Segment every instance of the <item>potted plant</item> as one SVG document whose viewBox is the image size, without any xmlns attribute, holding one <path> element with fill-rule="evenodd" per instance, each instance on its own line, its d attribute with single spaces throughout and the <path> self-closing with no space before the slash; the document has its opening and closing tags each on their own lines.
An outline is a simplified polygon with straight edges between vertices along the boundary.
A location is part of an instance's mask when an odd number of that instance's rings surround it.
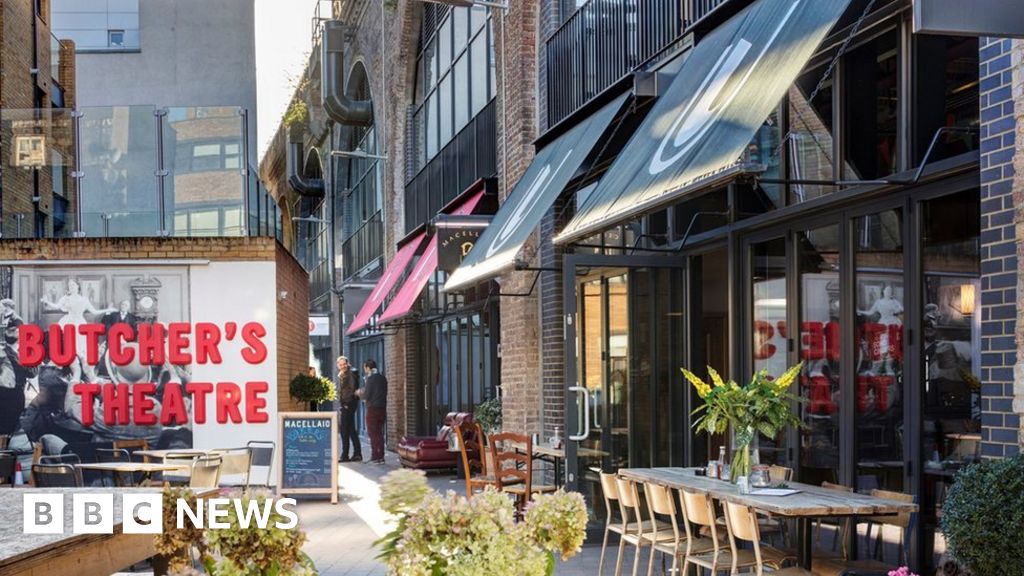
<svg viewBox="0 0 1024 576">
<path fill-rule="evenodd" d="M 735 436 L 736 448 L 733 455 L 730 480 L 734 482 L 741 477 L 749 477 L 752 464 L 750 446 L 759 433 L 773 439 L 787 426 L 800 426 L 801 422 L 791 409 L 792 403 L 801 401 L 787 390 L 799 374 L 802 367 L 802 362 L 788 369 L 778 379 L 772 379 L 764 369 L 755 373 L 748 384 L 741 386 L 734 381 L 724 381 L 710 365 L 707 370 L 713 383 L 708 384 L 691 372 L 683 368 L 682 373 L 694 387 L 704 403 L 692 412 L 701 416 L 692 424 L 696 430 L 714 434 L 723 434 L 731 427 Z"/>
<path fill-rule="evenodd" d="M 291 396 L 298 401 L 310 404 L 310 411 L 317 411 L 318 407 L 321 403 L 335 400 L 337 395 L 336 389 L 333 383 L 326 377 L 320 377 L 299 373 L 289 382 L 289 392 Z"/>
<path fill-rule="evenodd" d="M 988 459 L 960 470 L 947 494 L 942 508 L 941 527 L 946 539 L 948 552 L 975 576 L 1003 576 L 1011 574 L 1024 574 L 1024 548 L 1020 543 L 1020 534 L 1024 527 L 1024 454 L 1005 459 Z"/>
<path fill-rule="evenodd" d="M 502 421 L 502 403 L 500 397 L 493 397 L 477 405 L 474 409 L 474 419 L 481 427 L 486 435 L 492 434 L 500 430 Z"/>
<path fill-rule="evenodd" d="M 385 475 L 381 489 L 381 508 L 397 518 L 396 528 L 377 543 L 382 549 L 380 556 L 391 575 L 442 576 L 546 576 L 554 573 L 556 552 L 565 561 L 580 551 L 586 534 L 587 513 L 582 495 L 564 491 L 538 496 L 528 505 L 523 521 L 515 523 L 512 501 L 491 487 L 470 499 L 449 492 L 444 496 L 428 488 L 423 471 L 400 469 Z"/>
</svg>

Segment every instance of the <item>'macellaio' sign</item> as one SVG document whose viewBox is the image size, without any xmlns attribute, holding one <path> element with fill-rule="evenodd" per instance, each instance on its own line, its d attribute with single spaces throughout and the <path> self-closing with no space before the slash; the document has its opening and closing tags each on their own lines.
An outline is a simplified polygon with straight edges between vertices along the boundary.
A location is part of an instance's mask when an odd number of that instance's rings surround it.
<svg viewBox="0 0 1024 576">
<path fill-rule="evenodd" d="M 438 267 L 448 272 L 454 271 L 459 266 L 475 245 L 481 233 L 490 223 L 492 216 L 488 215 L 439 215 L 434 222 L 438 243 Z"/>
<path fill-rule="evenodd" d="M 65 369 L 82 372 L 80 359 L 87 366 L 96 366 L 104 354 L 109 365 L 126 369 L 148 369 L 168 366 L 215 365 L 240 361 L 250 365 L 260 365 L 267 359 L 266 328 L 260 322 L 214 324 L 206 322 L 140 323 L 136 326 L 123 322 L 108 326 L 100 323 L 68 324 L 51 324 L 46 330 L 35 324 L 18 325 L 18 361 L 24 368 L 35 368 L 46 363 Z M 82 426 L 93 426 L 98 418 L 105 426 L 184 426 L 190 424 L 189 404 L 192 408 L 194 424 L 202 424 L 212 417 L 220 424 L 235 423 L 266 423 L 269 419 L 266 396 L 270 384 L 265 381 L 230 382 L 172 381 L 163 382 L 71 382 L 71 391 L 80 398 Z M 236 341 L 242 344 L 237 358 L 224 358 L 222 344 Z M 207 414 L 208 398 L 215 400 L 214 415 Z"/>
</svg>

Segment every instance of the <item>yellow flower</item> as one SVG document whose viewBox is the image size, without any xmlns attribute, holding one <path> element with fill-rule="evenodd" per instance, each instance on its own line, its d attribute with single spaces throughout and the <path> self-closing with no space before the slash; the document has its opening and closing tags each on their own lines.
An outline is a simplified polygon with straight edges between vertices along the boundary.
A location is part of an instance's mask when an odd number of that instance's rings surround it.
<svg viewBox="0 0 1024 576">
<path fill-rule="evenodd" d="M 777 394 L 781 393 L 789 389 L 789 388 L 799 374 L 802 368 L 802 362 L 791 367 L 784 373 L 773 383 L 776 393 Z"/>
<path fill-rule="evenodd" d="M 710 376 L 716 387 L 725 387 L 726 385 L 721 377 L 713 367 L 709 366 L 707 368 Z"/>
<path fill-rule="evenodd" d="M 686 369 L 681 367 L 681 370 L 685 377 L 694 387 L 697 391 L 700 398 L 706 398 L 711 391 L 711 387 L 694 374 Z"/>
</svg>

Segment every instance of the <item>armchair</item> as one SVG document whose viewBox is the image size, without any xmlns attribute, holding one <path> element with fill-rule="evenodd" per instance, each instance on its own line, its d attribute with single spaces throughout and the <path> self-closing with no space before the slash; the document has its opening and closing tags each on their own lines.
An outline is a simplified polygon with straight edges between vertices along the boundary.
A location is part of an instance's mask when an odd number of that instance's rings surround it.
<svg viewBox="0 0 1024 576">
<path fill-rule="evenodd" d="M 443 425 L 436 436 L 428 437 L 407 436 L 402 438 L 398 444 L 397 451 L 403 467 L 425 470 L 456 469 L 461 458 L 460 451 L 448 452 L 448 437 L 453 433 L 454 427 L 473 421 L 472 413 L 452 412 L 446 415 Z"/>
</svg>

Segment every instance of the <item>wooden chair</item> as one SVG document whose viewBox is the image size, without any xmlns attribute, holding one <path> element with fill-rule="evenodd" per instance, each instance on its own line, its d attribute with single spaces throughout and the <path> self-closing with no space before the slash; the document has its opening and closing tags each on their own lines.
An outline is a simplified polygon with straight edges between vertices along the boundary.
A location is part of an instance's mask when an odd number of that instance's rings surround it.
<svg viewBox="0 0 1024 576">
<path fill-rule="evenodd" d="M 651 576 L 653 572 L 653 563 L 655 552 L 670 555 L 672 559 L 672 573 L 676 573 L 680 558 L 685 555 L 684 543 L 686 538 L 677 521 L 678 511 L 673 491 L 669 488 L 651 483 L 644 483 L 644 491 L 648 506 L 652 528 L 642 532 L 643 537 L 647 538 L 653 547 L 649 559 L 647 576 Z M 660 522 L 665 522 L 665 528 L 658 528 Z M 664 574 L 664 559 L 661 566 Z M 667 522 L 661 519 L 666 518 Z"/>
<path fill-rule="evenodd" d="M 801 568 L 788 568 L 782 569 L 781 565 L 789 558 L 786 554 L 770 546 L 762 545 L 757 514 L 753 508 L 730 502 L 724 502 L 725 514 L 729 534 L 732 564 L 731 568 L 732 574 L 738 574 L 739 567 L 751 567 L 755 576 L 763 576 L 765 566 L 773 567 L 772 575 L 785 576 L 813 576 L 812 573 Z M 737 544 L 737 540 L 747 542 L 753 550 L 740 549 Z M 754 564 L 749 564 L 749 558 L 752 554 Z"/>
<path fill-rule="evenodd" d="M 683 562 L 682 574 L 686 574 L 691 564 L 711 571 L 716 576 L 720 570 L 731 570 L 734 575 L 741 568 L 751 568 L 758 565 L 753 550 L 734 550 L 735 546 L 727 546 L 721 542 L 720 525 L 715 515 L 715 502 L 709 494 L 684 491 L 681 493 L 687 521 L 709 533 L 711 537 L 701 537 L 700 551 L 688 549 Z M 729 520 L 726 516 L 725 521 L 726 532 L 729 533 Z M 691 535 L 687 526 L 687 542 Z"/>
<path fill-rule="evenodd" d="M 455 426 L 455 430 L 459 444 L 465 480 L 467 498 L 471 498 L 475 492 L 482 490 L 489 485 L 497 487 L 494 476 L 485 474 L 483 458 L 484 450 L 482 442 L 484 436 L 481 426 L 477 423 L 464 421 L 461 425 Z"/>
<path fill-rule="evenodd" d="M 556 490 L 554 486 L 535 485 L 532 480 L 533 472 L 532 464 L 533 460 L 532 439 L 527 435 L 511 433 L 498 433 L 489 437 L 491 455 L 494 466 L 495 484 L 500 490 L 516 497 L 517 503 L 517 512 L 521 515 L 527 502 L 535 493 L 552 492 Z M 516 444 L 525 446 L 525 454 L 518 452 L 515 447 Z"/>
<path fill-rule="evenodd" d="M 123 439 L 112 441 L 112 449 L 117 450 L 126 450 L 133 459 L 135 450 L 149 450 L 149 444 L 147 440 L 143 439 Z M 143 458 L 143 461 L 148 461 L 148 458 Z"/>
<path fill-rule="evenodd" d="M 250 468 L 247 475 L 248 485 L 253 485 L 252 481 L 254 468 L 266 468 L 265 482 L 256 485 L 270 488 L 271 482 L 271 472 L 276 444 L 272 441 L 249 441 L 246 445 L 250 452 Z"/>
<path fill-rule="evenodd" d="M 79 469 L 72 465 L 63 463 L 56 464 L 34 464 L 32 467 L 32 474 L 34 485 L 41 488 L 78 487 L 82 487 L 83 483 L 81 473 Z"/>
<path fill-rule="evenodd" d="M 904 512 L 897 515 L 881 515 L 861 518 L 869 522 L 867 533 L 868 548 L 870 547 L 872 526 L 878 526 L 879 530 L 875 541 L 874 558 L 853 560 L 829 559 L 817 560 L 811 565 L 815 574 L 821 576 L 833 576 L 842 574 L 850 570 L 885 573 L 907 563 L 908 547 L 916 518 L 916 513 Z M 899 531 L 899 553 L 895 563 L 886 563 L 885 558 L 884 528 L 887 526 L 896 527 Z M 876 489 L 871 491 L 871 496 L 908 503 L 915 503 L 914 495 Z"/>
<path fill-rule="evenodd" d="M 160 479 L 165 485 L 170 484 L 185 485 L 190 483 L 191 473 L 191 469 L 200 455 L 194 452 L 169 452 L 164 455 L 163 460 L 163 464 L 179 464 L 183 466 L 182 468 L 164 472 L 160 474 Z"/>
<path fill-rule="evenodd" d="M 773 483 L 793 481 L 793 469 L 791 468 L 779 465 L 770 465 L 769 470 L 770 481 Z"/>
<path fill-rule="evenodd" d="M 644 547 L 650 548 L 650 555 L 648 565 L 648 575 L 653 567 L 654 543 L 661 541 L 665 542 L 673 540 L 673 535 L 670 530 L 662 530 L 662 525 L 654 520 L 653 515 L 649 521 L 645 521 L 638 489 L 638 483 L 628 479 L 616 477 L 620 508 L 622 515 L 624 527 L 628 528 L 632 523 L 636 529 L 627 529 L 621 534 L 615 576 L 621 575 L 621 570 L 625 545 L 630 544 L 635 547 L 632 575 L 636 576 L 639 569 L 641 555 Z"/>
<path fill-rule="evenodd" d="M 598 575 L 603 576 L 603 572 L 608 541 L 610 532 L 614 532 L 620 535 L 624 534 L 628 529 L 627 523 L 624 517 L 621 523 L 614 522 L 612 502 L 614 502 L 616 507 L 620 507 L 618 489 L 618 485 L 615 474 L 600 472 L 600 480 L 606 511 L 605 526 L 599 563 L 599 568 Z M 616 563 L 619 565 L 621 557 L 621 551 Z"/>
<path fill-rule="evenodd" d="M 131 457 L 127 449 L 113 449 L 97 448 L 95 451 L 97 462 L 104 463 L 126 463 L 131 462 Z M 136 484 L 133 474 L 129 472 L 110 472 L 109 476 L 115 487 L 130 487 Z M 106 481 L 106 475 L 103 480 Z"/>
<path fill-rule="evenodd" d="M 189 488 L 218 488 L 222 463 L 222 458 L 219 456 L 204 456 L 195 459 L 192 463 L 191 472 L 189 483 Z"/>
</svg>

